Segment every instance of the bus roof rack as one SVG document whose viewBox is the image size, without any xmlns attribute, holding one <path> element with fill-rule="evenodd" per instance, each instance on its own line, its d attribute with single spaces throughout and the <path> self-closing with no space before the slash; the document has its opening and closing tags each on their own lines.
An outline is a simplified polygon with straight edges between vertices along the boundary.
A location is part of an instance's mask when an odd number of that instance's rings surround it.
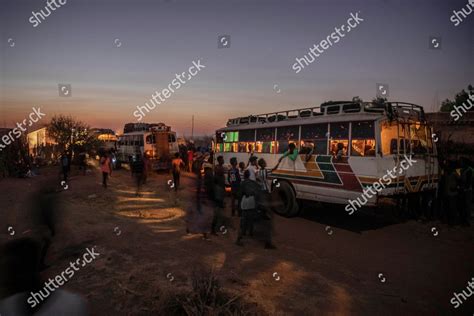
<svg viewBox="0 0 474 316">
<path fill-rule="evenodd" d="M 283 111 L 233 118 L 228 120 L 227 127 L 234 126 L 271 123 L 302 118 L 307 118 L 326 115 L 333 115 L 355 113 L 361 112 L 374 113 L 385 113 L 390 120 L 398 118 L 407 118 L 411 119 L 415 118 L 420 121 L 424 122 L 426 121 L 423 107 L 415 104 L 403 102 L 389 102 L 385 100 L 377 100 L 370 102 L 363 102 L 358 99 L 351 101 L 328 101 L 323 103 L 319 106 Z"/>
</svg>

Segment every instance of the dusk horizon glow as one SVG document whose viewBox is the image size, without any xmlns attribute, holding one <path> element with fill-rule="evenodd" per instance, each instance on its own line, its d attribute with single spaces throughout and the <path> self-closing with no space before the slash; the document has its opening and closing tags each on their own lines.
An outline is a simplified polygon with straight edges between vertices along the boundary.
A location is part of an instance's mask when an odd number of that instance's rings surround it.
<svg viewBox="0 0 474 316">
<path fill-rule="evenodd" d="M 387 83 L 390 89 L 389 101 L 401 101 L 422 105 L 427 112 L 437 111 L 442 102 L 474 83 L 474 67 L 470 67 L 473 54 L 473 16 L 456 26 L 450 20 L 453 10 L 460 11 L 467 1 L 422 1 L 415 3 L 408 1 L 262 1 L 258 3 L 250 1 L 137 1 L 132 4 L 125 1 L 68 1 L 35 27 L 28 18 L 45 7 L 47 1 L 2 1 L 1 20 L 2 38 L 1 42 L 0 127 L 14 127 L 36 106 L 46 113 L 45 123 L 58 114 L 70 115 L 95 128 L 108 128 L 121 132 L 125 123 L 137 122 L 133 114 L 136 107 L 144 105 L 154 92 L 166 88 L 177 75 L 186 70 L 193 60 L 201 59 L 206 68 L 148 114 L 143 122 L 168 124 L 181 136 L 190 136 L 192 116 L 195 120 L 194 135 L 207 135 L 224 126 L 229 118 L 315 106 L 330 100 L 350 100 L 356 96 L 367 102 L 376 97 L 376 83 Z M 314 45 L 325 39 L 335 28 L 345 22 L 352 12 L 359 12 L 363 22 L 297 75 L 291 66 Z M 71 84 L 72 97 L 61 97 L 58 93 L 58 84 Z M 441 50 L 429 49 L 429 36 L 442 37 Z M 219 35 L 230 35 L 230 48 L 217 48 Z"/>
</svg>

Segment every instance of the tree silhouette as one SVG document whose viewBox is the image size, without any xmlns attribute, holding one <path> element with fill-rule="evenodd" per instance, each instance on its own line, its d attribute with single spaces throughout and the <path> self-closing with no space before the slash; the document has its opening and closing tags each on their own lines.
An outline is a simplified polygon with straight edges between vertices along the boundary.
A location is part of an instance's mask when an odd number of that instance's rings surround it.
<svg viewBox="0 0 474 316">
<path fill-rule="evenodd" d="M 470 95 L 474 95 L 474 89 L 472 85 L 467 86 L 467 93 L 464 89 L 460 92 L 455 95 L 455 97 L 454 101 L 447 99 L 443 101 L 440 109 L 440 112 L 449 112 L 454 109 L 454 106 L 461 106 L 462 104 L 466 104 L 467 100 L 468 100 Z M 470 107 L 472 108 L 468 110 L 470 111 L 474 111 L 474 107 Z"/>
</svg>

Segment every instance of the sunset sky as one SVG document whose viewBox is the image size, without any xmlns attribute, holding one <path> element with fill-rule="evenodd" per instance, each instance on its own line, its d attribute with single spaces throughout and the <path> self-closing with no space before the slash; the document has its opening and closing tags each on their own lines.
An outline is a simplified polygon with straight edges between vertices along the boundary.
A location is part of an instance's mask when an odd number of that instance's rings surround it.
<svg viewBox="0 0 474 316">
<path fill-rule="evenodd" d="M 182 135 L 191 134 L 191 116 L 195 114 L 195 134 L 208 134 L 225 125 L 227 118 L 318 105 L 323 101 L 351 99 L 354 95 L 370 101 L 375 96 L 377 83 L 389 83 L 390 99 L 423 105 L 428 112 L 433 111 L 435 104 L 474 83 L 474 12 L 457 27 L 449 20 L 454 10 L 460 11 L 468 1 L 388 0 L 307 1 L 293 0 L 219 0 L 213 1 L 191 0 L 68 0 L 36 27 L 28 21 L 33 11 L 45 10 L 46 0 L 0 0 L 0 42 L 0 127 L 10 127 L 26 118 L 33 106 L 40 107 L 48 121 L 54 114 L 69 114 L 87 123 L 91 126 L 121 130 L 126 122 L 137 122 L 132 112 L 151 98 L 152 93 L 167 87 L 178 73 L 187 71 L 193 60 L 201 60 L 206 67 L 145 118 L 145 122 L 164 122 Z M 310 47 L 324 39 L 349 18 L 351 13 L 359 12 L 364 21 L 297 75 L 292 67 L 296 57 L 302 57 Z M 231 48 L 217 49 L 218 35 L 231 35 Z M 441 50 L 429 49 L 429 36 L 442 36 Z M 59 97 L 58 84 L 72 85 L 72 97 Z M 280 93 L 274 91 L 274 85 L 278 85 Z"/>
</svg>

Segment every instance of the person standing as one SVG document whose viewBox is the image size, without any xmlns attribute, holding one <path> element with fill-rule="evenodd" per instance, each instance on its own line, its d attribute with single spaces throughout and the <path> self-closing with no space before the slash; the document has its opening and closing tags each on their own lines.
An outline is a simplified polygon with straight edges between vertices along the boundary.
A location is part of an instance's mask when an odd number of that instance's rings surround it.
<svg viewBox="0 0 474 316">
<path fill-rule="evenodd" d="M 256 216 L 259 190 L 258 184 L 254 181 L 250 179 L 250 171 L 247 169 L 244 173 L 244 180 L 241 184 L 239 194 L 239 205 L 241 210 L 242 210 L 240 222 L 240 226 L 237 239 L 236 244 L 243 247 L 242 238 L 248 233 L 253 236 L 254 221 Z"/>
<path fill-rule="evenodd" d="M 253 181 L 256 181 L 256 174 L 258 170 L 257 162 L 258 158 L 255 156 L 251 156 L 249 159 L 249 163 L 247 169 L 245 169 L 249 171 L 249 179 Z"/>
<path fill-rule="evenodd" d="M 61 168 L 63 176 L 63 179 L 66 183 L 68 180 L 68 176 L 70 168 L 70 160 L 68 156 L 67 152 L 63 152 L 63 153 L 60 159 Z"/>
<path fill-rule="evenodd" d="M 209 240 L 208 235 L 210 231 L 213 214 L 214 201 L 211 200 L 204 184 L 203 174 L 201 172 L 202 159 L 197 159 L 194 163 L 196 167 L 193 171 L 195 174 L 194 180 L 195 196 L 195 201 L 194 205 L 187 209 L 186 224 L 186 234 L 197 233 L 201 233 L 204 240 Z"/>
<path fill-rule="evenodd" d="M 238 194 L 240 186 L 241 181 L 240 172 L 238 168 L 237 167 L 237 158 L 233 157 L 230 160 L 231 168 L 228 172 L 228 177 L 231 188 L 231 204 L 232 216 L 235 216 L 236 202 L 237 199 L 238 201 Z M 240 212 L 239 210 L 239 214 L 240 216 Z"/>
<path fill-rule="evenodd" d="M 443 196 L 446 204 L 445 208 L 447 215 L 447 220 L 449 225 L 453 225 L 455 221 L 458 195 L 458 180 L 459 178 L 455 170 L 455 161 L 448 161 L 446 169 L 446 173 Z"/>
<path fill-rule="evenodd" d="M 150 167 L 150 161 L 147 154 L 145 153 L 144 152 L 143 159 L 143 164 L 144 168 L 143 169 L 143 179 L 142 183 L 145 184 L 146 184 L 148 173 L 151 168 Z"/>
<path fill-rule="evenodd" d="M 224 165 L 224 159 L 222 156 L 218 156 L 217 159 L 218 165 L 215 166 L 214 171 L 214 196 L 215 206 L 214 215 L 211 232 L 213 235 L 217 235 L 217 227 L 221 224 L 222 220 L 222 215 L 224 207 L 225 189 L 225 175 L 226 171 Z"/>
<path fill-rule="evenodd" d="M 462 157 L 460 161 L 461 165 L 461 175 L 459 181 L 459 186 L 460 218 L 461 225 L 470 226 L 469 220 L 471 212 L 472 202 L 473 169 L 470 166 L 470 162 L 466 157 Z"/>
<path fill-rule="evenodd" d="M 245 168 L 245 164 L 244 162 L 240 162 L 239 165 L 239 174 L 242 181 L 243 181 L 244 177 Z"/>
<path fill-rule="evenodd" d="M 268 170 L 266 169 L 267 165 L 265 160 L 262 157 L 258 162 L 259 169 L 257 175 L 257 182 L 260 187 L 260 197 L 259 202 L 257 206 L 257 213 L 261 220 L 261 224 L 263 232 L 265 245 L 264 244 L 265 249 L 273 249 L 277 248 L 272 244 L 273 222 L 273 214 L 270 205 L 271 203 L 270 188 L 268 184 Z"/>
<path fill-rule="evenodd" d="M 136 196 L 139 197 L 141 196 L 140 191 L 141 186 L 143 182 L 144 164 L 141 153 L 139 150 L 137 150 L 131 161 L 131 167 L 132 177 L 134 178 L 136 186 Z"/>
<path fill-rule="evenodd" d="M 104 153 L 100 159 L 99 163 L 100 165 L 100 169 L 102 173 L 102 184 L 104 188 L 107 188 L 107 184 L 109 175 L 111 175 L 112 170 L 111 165 L 111 161 L 109 155 L 106 153 Z"/>
<path fill-rule="evenodd" d="M 188 171 L 191 172 L 193 171 L 193 167 L 194 157 L 194 152 L 192 148 L 189 148 L 188 152 L 187 150 L 188 166 Z"/>
<path fill-rule="evenodd" d="M 82 151 L 79 155 L 79 170 L 81 170 L 84 176 L 85 174 L 86 176 L 87 166 L 87 155 L 85 151 Z"/>
<path fill-rule="evenodd" d="M 185 165 L 182 159 L 180 158 L 179 153 L 175 153 L 175 156 L 173 160 L 172 161 L 172 172 L 174 187 L 174 188 L 177 193 L 180 183 L 180 177 L 181 169 L 185 167 Z"/>
</svg>

